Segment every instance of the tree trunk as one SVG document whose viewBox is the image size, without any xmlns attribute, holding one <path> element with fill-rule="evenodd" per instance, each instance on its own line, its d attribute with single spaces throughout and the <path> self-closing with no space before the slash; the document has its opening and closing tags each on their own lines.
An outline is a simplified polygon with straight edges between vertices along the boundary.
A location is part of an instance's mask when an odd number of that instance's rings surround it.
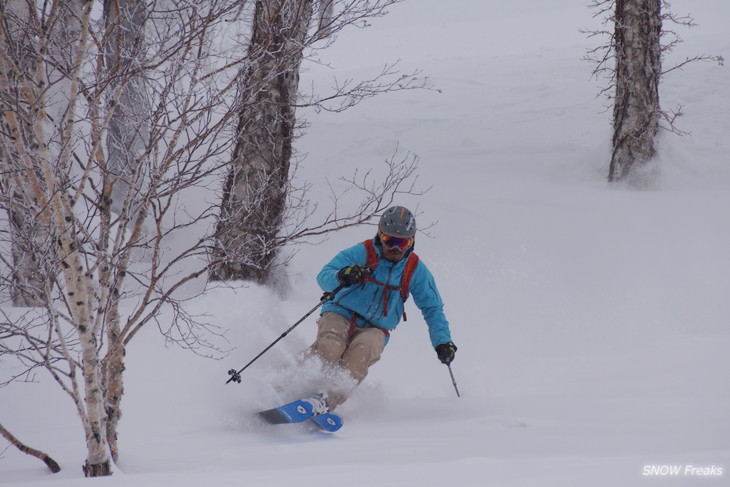
<svg viewBox="0 0 730 487">
<path fill-rule="evenodd" d="M 102 205 L 100 209 L 103 233 L 108 232 L 113 218 L 111 212 L 133 221 L 144 210 L 139 193 L 144 182 L 140 162 L 149 144 L 150 132 L 148 122 L 151 116 L 150 101 L 146 91 L 144 79 L 138 72 L 145 47 L 144 31 L 148 14 L 146 3 L 141 0 L 104 0 L 103 12 L 108 40 L 105 44 L 104 65 L 111 83 L 108 91 L 113 111 L 109 122 L 106 139 L 108 151 L 105 164 Z M 105 294 L 104 303 L 106 310 L 105 317 L 108 348 L 102 364 L 102 377 L 105 401 L 106 436 L 112 458 L 115 462 L 119 459 L 118 436 L 118 423 L 122 416 L 121 401 L 124 390 L 123 376 L 125 348 L 120 338 L 119 293 L 112 270 L 114 266 L 104 258 L 105 262 L 99 272 Z M 109 239 L 104 235 L 100 240 L 100 246 L 108 245 Z"/>
<path fill-rule="evenodd" d="M 60 273 L 64 283 L 63 290 L 70 315 L 70 320 L 75 328 L 81 350 L 81 363 L 84 381 L 84 397 L 76 397 L 78 409 L 85 429 L 87 456 L 83 471 L 89 477 L 112 475 L 106 431 L 106 419 L 103 380 L 98 339 L 99 330 L 93 318 L 96 299 L 93 281 L 93 272 L 87 268 L 87 261 L 83 256 L 83 234 L 78 233 L 79 224 L 73 211 L 71 199 L 65 194 L 66 176 L 58 177 L 69 166 L 72 158 L 70 142 L 77 123 L 75 115 L 81 84 L 81 64 L 88 47 L 92 5 L 92 0 L 71 0 L 64 3 L 60 15 L 59 31 L 49 39 L 55 69 L 48 70 L 49 89 L 43 106 L 53 106 L 51 121 L 37 115 L 33 120 L 32 128 L 35 140 L 39 141 L 36 156 L 47 194 L 37 199 L 49 202 L 41 214 L 41 221 L 56 230 L 56 245 L 63 260 L 59 261 Z"/>
<path fill-rule="evenodd" d="M 105 391 L 106 435 L 112 459 L 117 462 L 119 458 L 118 437 L 118 423 L 122 416 L 121 401 L 124 390 L 123 373 L 126 369 L 124 362 L 125 349 L 119 338 L 118 318 L 115 323 L 109 327 L 114 329 L 106 333 L 110 341 L 110 348 L 103 360 L 103 372 Z"/>
<path fill-rule="evenodd" d="M 7 205 L 11 246 L 11 254 L 13 263 L 11 293 L 14 306 L 24 307 L 41 306 L 45 305 L 43 292 L 46 281 L 54 277 L 54 270 L 48 259 L 53 250 L 51 235 L 48 228 L 43 228 L 37 223 L 38 205 L 24 195 L 22 189 L 22 178 L 25 176 L 12 168 L 17 168 L 20 156 L 10 143 L 0 157 L 6 159 L 8 169 L 0 172 L 5 181 L 6 195 L 12 203 Z M 12 0 L 7 3 L 3 16 L 8 42 L 4 43 L 6 52 L 17 66 L 17 70 L 5 69 L 10 82 L 0 89 L 0 98 L 6 106 L 15 106 L 22 111 L 18 122 L 24 125 L 20 133 L 28 134 L 29 130 L 30 109 L 24 106 L 20 107 L 14 101 L 24 98 L 21 87 L 23 83 L 29 83 L 35 69 L 33 62 L 35 58 L 29 7 L 25 0 Z M 31 166 L 25 170 L 34 170 Z"/>
<path fill-rule="evenodd" d="M 312 15 L 312 0 L 269 0 L 257 2 L 252 37 L 249 48 L 250 63 L 240 80 L 239 113 L 232 167 L 226 178 L 217 231 L 217 246 L 213 254 L 214 260 L 221 262 L 214 266 L 210 276 L 211 280 L 243 279 L 266 283 L 277 251 L 276 238 L 282 223 L 287 198 L 290 162 L 295 129 L 295 105 L 299 79 L 299 68 L 303 55 L 303 43 Z"/>
<path fill-rule="evenodd" d="M 654 138 L 657 132 L 660 110 L 658 86 L 661 73 L 661 0 L 616 0 L 615 32 L 616 76 L 616 89 L 613 116 L 614 133 L 613 138 L 613 151 L 609 173 L 609 181 L 616 181 L 626 175 L 633 163 L 648 161 L 654 154 Z"/>
<path fill-rule="evenodd" d="M 104 15 L 108 41 L 105 45 L 105 67 L 112 82 L 109 90 L 114 110 L 108 126 L 107 139 L 107 170 L 104 175 L 111 185 L 111 208 L 119 215 L 125 205 L 135 205 L 134 197 L 142 186 L 142 179 L 139 169 L 139 158 L 145 152 L 150 138 L 148 122 L 151 116 L 150 101 L 147 94 L 144 79 L 137 73 L 142 52 L 145 48 L 144 33 L 145 25 L 148 14 L 145 2 L 140 0 L 104 0 Z M 129 214 L 133 216 L 139 209 L 133 206 Z"/>
</svg>

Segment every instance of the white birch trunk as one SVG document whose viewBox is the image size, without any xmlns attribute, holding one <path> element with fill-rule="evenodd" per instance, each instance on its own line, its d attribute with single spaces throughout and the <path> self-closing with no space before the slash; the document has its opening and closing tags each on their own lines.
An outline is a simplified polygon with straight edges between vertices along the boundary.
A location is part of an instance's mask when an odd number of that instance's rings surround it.
<svg viewBox="0 0 730 487">
<path fill-rule="evenodd" d="M 54 111 L 59 118 L 56 123 L 60 125 L 60 148 L 55 169 L 51 163 L 51 153 L 40 154 L 42 174 L 49 191 L 52 225 L 57 231 L 65 296 L 78 337 L 81 349 L 81 361 L 84 380 L 84 414 L 82 418 L 86 435 L 87 457 L 83 467 L 86 477 L 111 475 L 111 466 L 107 438 L 104 393 L 98 338 L 99 330 L 94 321 L 94 306 L 97 301 L 94 290 L 93 275 L 81 255 L 82 244 L 78 238 L 76 218 L 69 199 L 62 188 L 55 187 L 59 167 L 65 175 L 71 163 L 71 142 L 74 129 L 76 105 L 79 92 L 81 62 L 86 54 L 92 0 L 70 0 L 62 17 L 66 22 L 57 41 L 58 54 L 56 59 L 68 61 L 69 70 L 65 73 L 58 73 L 59 79 L 53 82 L 59 88 L 50 101 L 60 106 Z M 35 138 L 40 141 L 41 137 L 39 126 Z"/>
<path fill-rule="evenodd" d="M 9 144 L 3 144 L 0 165 L 5 165 L 6 197 L 10 197 L 14 203 L 8 205 L 8 216 L 13 267 L 11 293 L 14 305 L 24 307 L 45 305 L 43 291 L 47 276 L 53 276 L 55 270 L 50 263 L 52 248 L 48 243 L 52 240 L 50 229 L 41 227 L 35 217 L 39 210 L 37 203 L 26 197 L 23 191 L 22 175 L 14 170 L 19 160 L 19 153 Z M 17 59 L 17 69 L 7 85 L 0 88 L 0 95 L 5 103 L 10 103 L 22 97 L 19 85 L 30 80 L 25 77 L 32 76 L 34 56 L 28 52 L 32 43 L 29 6 L 25 0 L 12 0 L 7 3 L 4 17 L 9 43 L 4 43 L 12 52 L 13 59 Z M 26 123 L 30 118 L 30 114 L 26 109 L 24 116 L 20 117 L 19 123 Z"/>
<path fill-rule="evenodd" d="M 3 119 L 11 136 L 12 152 L 17 158 L 16 171 L 21 175 L 14 180 L 24 198 L 35 203 L 41 209 L 36 216 L 39 227 L 48 229 L 53 236 L 49 241 L 55 245 L 54 253 L 64 299 L 81 348 L 81 364 L 84 381 L 83 395 L 75 386 L 71 392 L 79 412 L 86 436 L 87 454 L 84 470 L 87 476 L 109 475 L 111 471 L 106 433 L 106 424 L 97 328 L 93 320 L 96 299 L 93 288 L 93 275 L 81 253 L 83 236 L 72 207 L 72 199 L 67 195 L 76 117 L 76 104 L 80 91 L 80 65 L 86 53 L 92 0 L 69 0 L 58 5 L 53 11 L 58 17 L 52 28 L 45 30 L 34 24 L 28 24 L 39 40 L 26 72 L 16 63 L 0 56 L 0 83 L 4 86 L 19 85 L 24 99 L 32 101 L 32 110 L 23 113 L 22 103 L 4 105 Z M 0 33 L 0 46 L 7 47 L 7 39 Z M 50 300 L 50 292 L 45 288 L 45 295 Z"/>
<path fill-rule="evenodd" d="M 122 414 L 120 405 L 124 390 L 123 373 L 125 369 L 124 358 L 124 346 L 121 342 L 118 285 L 109 271 L 112 267 L 107 258 L 108 232 L 113 212 L 131 220 L 145 211 L 139 194 L 143 186 L 143 156 L 149 145 L 151 109 L 143 77 L 138 72 L 146 44 L 144 37 L 145 24 L 148 14 L 145 0 L 104 0 L 104 17 L 108 39 L 104 59 L 105 69 L 112 81 L 109 90 L 112 94 L 110 103 L 113 107 L 106 138 L 107 154 L 105 165 L 102 201 L 110 201 L 111 207 L 105 204 L 100 208 L 103 232 L 99 241 L 104 250 L 101 257 L 100 279 L 103 292 L 102 305 L 108 310 L 105 316 L 108 350 L 103 362 L 103 379 L 105 391 L 106 435 L 113 461 L 117 461 L 119 455 L 117 427 Z"/>
</svg>

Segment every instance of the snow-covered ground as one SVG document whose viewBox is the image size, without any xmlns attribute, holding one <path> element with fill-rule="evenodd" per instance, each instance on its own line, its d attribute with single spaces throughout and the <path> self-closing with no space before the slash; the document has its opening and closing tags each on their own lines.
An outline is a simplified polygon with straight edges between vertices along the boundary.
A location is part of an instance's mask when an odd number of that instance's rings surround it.
<svg viewBox="0 0 730 487">
<path fill-rule="evenodd" d="M 661 88 L 664 108 L 685 105 L 680 125 L 690 136 L 661 135 L 658 158 L 629 184 L 606 184 L 611 122 L 588 63 L 581 60 L 586 48 L 597 45 L 577 30 L 597 25 L 585 0 L 499 2 L 491 0 L 411 0 L 399 5 L 370 28 L 342 33 L 336 45 L 320 54 L 333 68 L 309 62 L 302 83 L 371 75 L 386 62 L 401 59 L 401 69 L 422 69 L 440 91 L 408 91 L 370 100 L 343 114 L 306 114 L 312 125 L 298 145 L 308 156 L 299 174 L 314 184 L 313 197 L 327 202 L 325 174 L 333 181 L 361 166 L 379 171 L 396 147 L 420 155 L 419 185 L 433 188 L 421 197 L 405 197 L 400 203 L 417 208 L 422 226 L 437 222 L 417 243 L 418 252 L 436 276 L 459 350 L 453 369 L 462 397 L 457 399 L 447 369 L 438 362 L 414 304 L 367 380 L 340 410 L 346 425 L 333 436 L 295 426 L 270 427 L 252 419 L 251 411 L 274 404 L 279 396 L 269 384 L 294 378 L 298 372 L 283 368 L 315 335 L 312 317 L 243 374 L 243 384 L 225 384 L 227 369 L 243 365 L 318 302 L 317 272 L 337 251 L 374 234 L 371 226 L 342 232 L 323 242 L 301 248 L 288 267 L 290 288 L 285 298 L 260 286 L 213 290 L 190 305 L 226 329 L 234 351 L 222 361 L 209 360 L 166 346 L 153 328 L 134 341 L 129 351 L 120 461 L 112 478 L 82 481 L 83 437 L 71 403 L 47 377 L 41 385 L 13 385 L 0 390 L 0 421 L 24 441 L 51 454 L 64 469 L 52 476 L 39 461 L 12 448 L 0 452 L 0 485 L 71 487 L 90 481 L 109 486 L 485 486 L 580 486 L 727 485 L 730 478 L 730 155 L 730 70 L 711 63 L 695 64 L 667 76 Z M 676 13 L 692 13 L 700 26 L 680 32 L 685 40 L 664 65 L 701 53 L 730 56 L 727 0 L 674 0 Z M 652 466 L 679 466 L 676 475 L 649 475 Z M 723 475 L 699 476 L 705 466 Z"/>
</svg>

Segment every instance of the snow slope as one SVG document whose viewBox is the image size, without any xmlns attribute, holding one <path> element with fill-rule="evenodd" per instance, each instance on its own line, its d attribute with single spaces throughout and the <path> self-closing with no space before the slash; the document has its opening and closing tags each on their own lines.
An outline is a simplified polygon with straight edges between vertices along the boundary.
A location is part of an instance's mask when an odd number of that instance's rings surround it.
<svg viewBox="0 0 730 487">
<path fill-rule="evenodd" d="M 372 227 L 344 231 L 319 244 L 301 247 L 288 268 L 290 287 L 286 297 L 255 286 L 213 290 L 190 305 L 229 331 L 232 354 L 218 362 L 165 346 L 154 329 L 147 330 L 130 349 L 121 438 L 122 458 L 113 477 L 94 481 L 110 486 L 375 486 L 559 486 L 726 485 L 730 476 L 730 308 L 730 218 L 730 74 L 725 67 L 699 63 L 668 75 L 661 88 L 665 109 L 684 104 L 686 137 L 662 134 L 657 159 L 626 184 L 607 185 L 610 121 L 589 65 L 580 60 L 586 48 L 597 45 L 577 31 L 597 24 L 584 1 L 413 0 L 396 6 L 369 29 L 344 33 L 333 48 L 320 54 L 332 67 L 309 63 L 302 82 L 326 86 L 331 79 L 372 74 L 386 62 L 401 58 L 401 69 L 422 69 L 441 91 L 410 91 L 370 100 L 343 115 L 306 113 L 312 125 L 298 147 L 308 156 L 299 175 L 313 183 L 313 197 L 328 203 L 326 176 L 333 181 L 361 166 L 382 171 L 382 161 L 398 148 L 420 155 L 419 185 L 433 188 L 421 197 L 405 197 L 401 203 L 418 210 L 421 226 L 437 222 L 417 243 L 418 251 L 436 276 L 459 350 L 453 368 L 463 398 L 457 399 L 447 369 L 438 362 L 414 305 L 365 383 L 341 409 L 346 425 L 336 435 L 258 424 L 249 414 L 282 398 L 271 383 L 289 385 L 310 371 L 292 369 L 293 357 L 313 340 L 314 318 L 307 321 L 244 374 L 243 384 L 225 384 L 227 369 L 242 366 L 317 302 L 320 292 L 313 277 L 336 251 L 373 234 Z M 62 487 L 82 485 L 83 439 L 71 404 L 47 378 L 42 385 L 13 385 L 0 390 L 0 421 L 27 443 L 50 453 L 64 467 L 60 474 L 50 475 L 40 462 L 11 448 L 0 453 L 0 485 Z M 730 41 L 724 21 L 730 12 L 727 0 L 674 0 L 676 13 L 692 13 L 700 26 L 681 33 L 686 42 L 665 61 L 665 66 L 696 53 L 730 55 Z M 678 475 L 644 475 L 648 466 L 680 466 Z M 690 467 L 722 468 L 722 475 L 700 476 Z"/>
</svg>

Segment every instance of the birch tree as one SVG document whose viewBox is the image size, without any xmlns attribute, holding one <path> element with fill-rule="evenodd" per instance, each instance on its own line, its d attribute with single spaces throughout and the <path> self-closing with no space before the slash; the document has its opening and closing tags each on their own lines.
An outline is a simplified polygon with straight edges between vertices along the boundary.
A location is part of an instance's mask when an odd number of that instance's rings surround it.
<svg viewBox="0 0 730 487">
<path fill-rule="evenodd" d="M 655 138 L 659 129 L 664 127 L 676 133 L 675 120 L 682 114 L 681 109 L 672 111 L 662 110 L 660 103 L 660 82 L 664 74 L 694 61 L 711 60 L 722 64 L 723 60 L 720 56 L 700 55 L 687 59 L 668 69 L 663 70 L 662 66 L 664 55 L 675 47 L 682 40 L 675 32 L 666 28 L 667 24 L 694 26 L 692 17 L 679 17 L 671 13 L 667 0 L 593 0 L 592 7 L 597 10 L 596 16 L 604 16 L 604 22 L 613 24 L 612 30 L 586 32 L 591 36 L 602 35 L 610 36 L 610 42 L 589 51 L 587 59 L 596 63 L 595 75 L 604 77 L 609 80 L 609 85 L 602 89 L 602 93 L 608 93 L 613 103 L 613 123 L 612 154 L 609 169 L 608 181 L 618 181 L 625 177 L 633 166 L 650 160 L 655 154 Z"/>
<path fill-rule="evenodd" d="M 37 224 L 33 217 L 37 212 L 37 203 L 22 193 L 15 183 L 18 174 L 6 174 L 2 193 L 8 203 L 8 228 L 11 249 L 10 258 L 12 271 L 9 276 L 3 276 L 7 281 L 14 306 L 33 306 L 42 305 L 42 291 L 46 276 L 52 276 L 55 271 L 47 265 L 48 260 L 43 253 L 53 251 L 47 243 L 52 236 L 47 228 Z M 20 97 L 20 85 L 22 81 L 33 68 L 32 39 L 29 32 L 21 26 L 30 22 L 31 10 L 25 1 L 13 0 L 0 7 L 5 15 L 18 19 L 19 22 L 4 22 L 6 38 L 13 41 L 7 43 L 6 48 L 17 61 L 18 70 L 10 75 L 10 82 L 0 90 L 0 96 L 11 99 Z M 7 150 L 6 157 L 17 161 L 20 156 L 11 145 Z M 27 120 L 21 117 L 18 123 L 27 124 Z"/>
<path fill-rule="evenodd" d="M 261 126 L 243 124 L 241 114 L 271 114 L 272 100 L 259 94 L 280 74 L 275 67 L 264 84 L 252 89 L 243 75 L 258 66 L 268 66 L 269 48 L 254 49 L 236 39 L 253 37 L 238 22 L 250 10 L 243 0 L 189 0 L 183 3 L 126 0 L 108 3 L 103 15 L 91 0 L 38 3 L 32 0 L 0 1 L 0 209 L 10 215 L 26 215 L 16 231 L 0 232 L 0 249 L 22 248 L 34 260 L 39 280 L 26 286 L 36 293 L 32 308 L 0 308 L 0 356 L 17 360 L 22 371 L 0 379 L 0 385 L 15 380 L 34 381 L 40 369 L 48 373 L 74 403 L 86 441 L 85 476 L 111 475 L 112 464 L 121 454 L 116 441 L 124 388 L 125 352 L 140 331 L 151 324 L 158 327 L 166 339 L 205 356 L 223 354 L 218 326 L 187 314 L 184 301 L 205 291 L 207 273 L 229 256 L 210 258 L 227 225 L 221 225 L 217 195 L 242 140 L 260 133 Z M 309 224 L 306 210 L 280 244 L 362 221 L 401 191 L 410 191 L 417 158 L 407 156 L 388 159 L 386 177 L 380 182 L 367 172 L 344 179 L 367 197 L 354 213 L 334 213 L 319 223 Z M 335 111 L 399 82 L 402 76 L 388 71 L 385 81 L 342 86 L 323 96 L 311 96 L 306 103 Z M 300 43 L 310 47 L 338 29 L 372 13 L 373 2 L 353 3 L 347 14 L 319 15 L 324 4 L 313 7 L 319 26 Z M 0 256 L 3 275 L 14 276 L 22 263 L 3 252 Z M 14 279 L 0 279 L 0 297 L 8 296 Z M 364 95 L 358 89 L 367 85 L 373 90 Z M 287 44 L 296 53 L 302 46 Z"/>
<path fill-rule="evenodd" d="M 111 461 L 117 457 L 116 431 L 122 397 L 125 348 L 141 329 L 154 321 L 164 308 L 171 309 L 172 322 L 160 326 L 166 337 L 201 353 L 215 353 L 208 340 L 215 329 L 188 316 L 180 302 L 191 294 L 178 291 L 206 271 L 209 225 L 216 207 L 203 205 L 174 215 L 185 195 L 194 190 L 206 192 L 227 162 L 223 156 L 231 146 L 223 135 L 231 124 L 228 107 L 234 91 L 236 68 L 246 53 L 227 52 L 218 55 L 209 50 L 226 19 L 241 3 L 199 1 L 177 8 L 149 2 L 146 14 L 155 18 L 155 29 L 144 33 L 154 48 L 130 57 L 116 36 L 124 23 L 121 16 L 109 22 L 92 16 L 93 2 L 15 3 L 12 10 L 0 3 L 0 90 L 2 94 L 0 159 L 3 191 L 0 206 L 10 214 L 27 212 L 24 231 L 10 233 L 13 243 L 30 250 L 48 272 L 37 286 L 40 308 L 12 316 L 0 323 L 0 354 L 14 356 L 29 372 L 44 368 L 74 402 L 86 437 L 87 454 L 83 470 L 88 477 L 111 474 Z M 138 105 L 148 124 L 149 136 L 137 137 L 128 167 L 121 171 L 105 146 L 117 108 L 135 79 L 144 75 L 151 82 L 146 92 L 154 103 Z M 5 267 L 15 274 L 18 262 L 2 257 Z M 112 191 L 123 187 L 119 205 L 112 205 Z M 152 235 L 143 234 L 144 221 L 151 221 Z M 176 238 L 189 231 L 191 236 L 181 243 Z M 205 61 L 213 53 L 215 62 Z"/>
</svg>

